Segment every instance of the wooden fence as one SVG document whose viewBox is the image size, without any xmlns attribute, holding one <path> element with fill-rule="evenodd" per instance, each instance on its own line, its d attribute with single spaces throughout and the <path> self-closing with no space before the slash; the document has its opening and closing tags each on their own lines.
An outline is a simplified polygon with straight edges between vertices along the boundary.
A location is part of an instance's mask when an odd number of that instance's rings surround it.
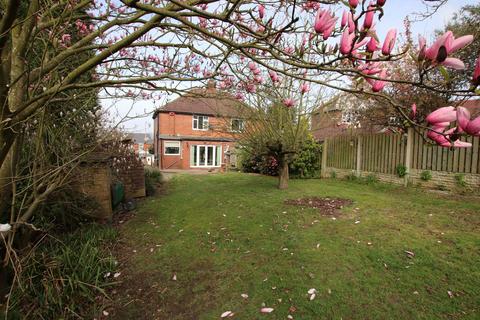
<svg viewBox="0 0 480 320">
<path fill-rule="evenodd" d="M 325 141 L 322 159 L 322 173 L 325 177 L 328 168 L 354 171 L 358 176 L 363 172 L 377 173 L 389 175 L 396 175 L 398 166 L 402 166 L 409 173 L 425 171 L 462 174 L 480 174 L 480 137 L 468 137 L 461 140 L 472 143 L 472 148 L 448 148 L 432 145 L 426 138 L 426 132 L 419 133 L 410 128 L 407 134 L 398 134 L 388 133 L 361 135 L 350 135 L 331 138 Z"/>
</svg>

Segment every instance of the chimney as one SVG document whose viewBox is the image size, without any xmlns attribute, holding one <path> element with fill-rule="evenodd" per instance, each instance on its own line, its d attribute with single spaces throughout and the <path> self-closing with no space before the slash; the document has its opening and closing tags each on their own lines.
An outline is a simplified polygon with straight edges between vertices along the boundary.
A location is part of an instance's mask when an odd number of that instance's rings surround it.
<svg viewBox="0 0 480 320">
<path fill-rule="evenodd" d="M 216 91 L 216 81 L 214 80 L 209 80 L 207 84 L 207 93 L 215 93 Z"/>
</svg>

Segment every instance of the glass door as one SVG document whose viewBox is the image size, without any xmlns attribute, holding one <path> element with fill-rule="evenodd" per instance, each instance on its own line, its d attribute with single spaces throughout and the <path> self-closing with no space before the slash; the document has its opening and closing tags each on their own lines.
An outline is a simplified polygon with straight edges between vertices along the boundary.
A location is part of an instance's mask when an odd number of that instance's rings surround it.
<svg viewBox="0 0 480 320">
<path fill-rule="evenodd" d="M 217 167 L 221 166 L 221 146 L 209 145 L 191 145 L 190 159 L 191 167 Z"/>
<path fill-rule="evenodd" d="M 198 146 L 199 150 L 198 154 L 199 158 L 197 162 L 197 165 L 200 166 L 205 166 L 206 162 L 206 146 Z"/>
</svg>

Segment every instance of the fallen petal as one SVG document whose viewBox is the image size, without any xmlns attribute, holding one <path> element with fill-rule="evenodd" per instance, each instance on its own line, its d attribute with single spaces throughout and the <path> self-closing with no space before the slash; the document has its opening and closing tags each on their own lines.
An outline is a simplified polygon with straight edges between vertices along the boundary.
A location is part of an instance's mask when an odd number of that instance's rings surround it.
<svg viewBox="0 0 480 320">
<path fill-rule="evenodd" d="M 261 308 L 260 311 L 262 313 L 270 313 L 274 311 L 274 310 L 273 308 L 263 307 L 265 308 Z"/>
<path fill-rule="evenodd" d="M 231 311 L 225 311 L 227 312 L 223 312 L 221 315 L 221 318 L 231 317 L 235 314 Z"/>
</svg>

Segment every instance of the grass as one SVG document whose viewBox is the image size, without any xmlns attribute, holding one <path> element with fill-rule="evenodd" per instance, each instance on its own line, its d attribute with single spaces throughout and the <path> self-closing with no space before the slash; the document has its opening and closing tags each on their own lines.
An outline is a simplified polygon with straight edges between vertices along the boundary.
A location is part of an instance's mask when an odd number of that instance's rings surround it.
<svg viewBox="0 0 480 320">
<path fill-rule="evenodd" d="M 286 192 L 275 189 L 277 181 L 273 178 L 241 174 L 180 176 L 170 181 L 168 194 L 144 202 L 135 218 L 124 224 L 121 230 L 130 257 L 123 294 L 116 296 L 115 318 L 120 319 L 219 319 L 223 311 L 232 310 L 236 319 L 286 319 L 289 314 L 298 319 L 477 319 L 480 311 L 480 203 L 478 199 L 434 194 L 411 188 L 377 184 L 368 185 L 336 180 L 293 180 Z M 320 215 L 318 211 L 284 205 L 283 200 L 308 196 L 339 197 L 353 200 L 353 205 L 344 208 L 336 220 Z M 264 305 L 275 309 L 271 314 L 262 314 L 258 311 Z M 316 298 L 310 302 L 307 292 L 311 287 L 317 290 Z M 414 258 L 407 257 L 406 250 L 414 252 Z M 240 297 L 248 293 L 248 300 Z M 176 273 L 177 281 L 171 280 Z"/>
<path fill-rule="evenodd" d="M 105 296 L 105 290 L 115 282 L 113 277 L 105 278 L 107 272 L 115 273 L 117 263 L 107 248 L 112 246 L 117 236 L 117 231 L 111 227 L 92 224 L 82 226 L 72 233 L 62 234 L 59 238 L 53 237 L 43 238 L 36 248 L 23 256 L 20 278 L 15 284 L 9 307 L 8 319 L 79 319 L 80 315 L 87 316 L 97 313 L 101 306 L 101 298 Z"/>
</svg>

